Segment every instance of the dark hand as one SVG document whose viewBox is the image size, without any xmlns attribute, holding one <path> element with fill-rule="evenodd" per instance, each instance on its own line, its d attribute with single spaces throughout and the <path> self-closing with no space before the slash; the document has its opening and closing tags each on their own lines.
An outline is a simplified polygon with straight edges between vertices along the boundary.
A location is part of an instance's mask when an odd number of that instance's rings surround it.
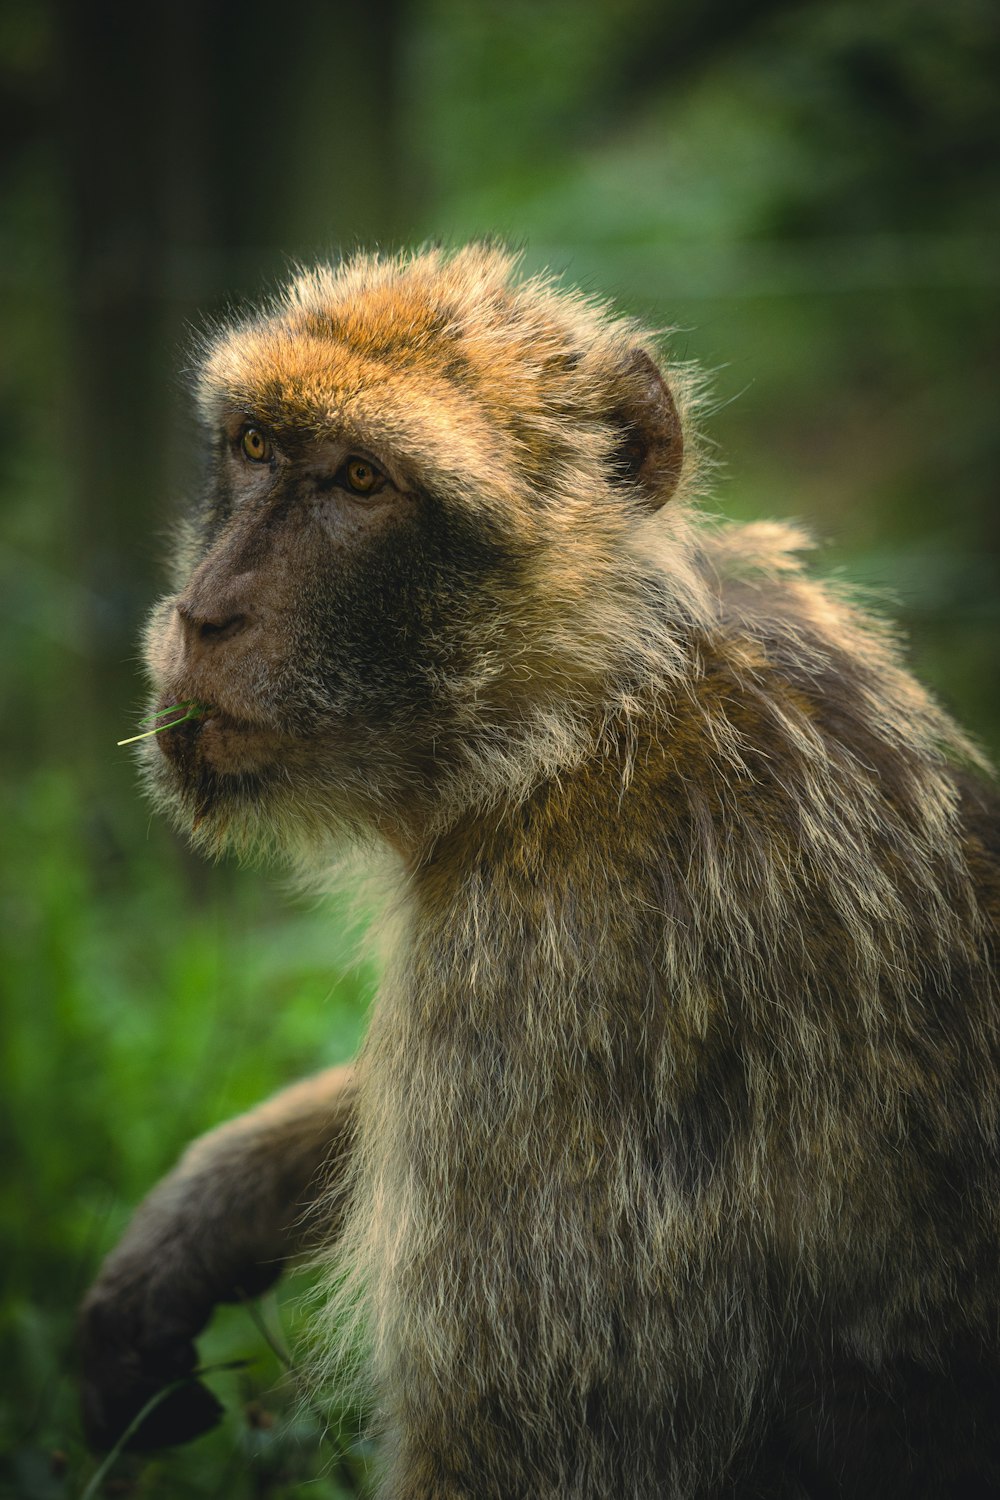
<svg viewBox="0 0 1000 1500">
<path fill-rule="evenodd" d="M 79 1340 L 82 1365 L 82 1408 L 85 1438 L 98 1452 L 111 1449 L 149 1400 L 179 1380 L 185 1381 L 162 1398 L 127 1441 L 128 1450 L 141 1451 L 186 1442 L 206 1432 L 220 1420 L 224 1410 L 214 1395 L 197 1379 L 187 1379 L 197 1367 L 196 1335 L 205 1327 L 217 1302 L 258 1294 L 281 1273 L 279 1260 L 263 1266 L 239 1262 L 238 1246 L 227 1242 L 223 1256 L 202 1211 L 188 1215 L 194 1193 L 174 1190 L 169 1178 L 143 1205 L 121 1243 L 106 1260 L 80 1311 Z M 198 1228 L 185 1234 L 185 1220 Z"/>
</svg>

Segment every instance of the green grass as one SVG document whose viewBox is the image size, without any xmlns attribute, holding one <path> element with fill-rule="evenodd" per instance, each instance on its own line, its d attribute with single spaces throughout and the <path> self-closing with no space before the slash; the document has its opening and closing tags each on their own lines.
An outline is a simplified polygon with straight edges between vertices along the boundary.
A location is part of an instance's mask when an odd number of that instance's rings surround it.
<svg viewBox="0 0 1000 1500">
<path fill-rule="evenodd" d="M 207 706 L 193 700 L 167 706 L 142 718 L 139 723 L 153 725 L 138 734 L 116 741 L 119 748 L 127 746 L 159 734 L 168 729 L 202 717 L 207 711 Z M 178 717 L 169 717 L 173 715 L 181 715 Z"/>
</svg>

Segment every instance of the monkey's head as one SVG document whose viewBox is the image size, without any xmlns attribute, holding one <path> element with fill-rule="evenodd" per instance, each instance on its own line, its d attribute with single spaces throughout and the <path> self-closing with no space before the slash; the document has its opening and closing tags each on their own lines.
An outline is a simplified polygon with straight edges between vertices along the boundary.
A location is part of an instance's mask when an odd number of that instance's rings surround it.
<svg viewBox="0 0 1000 1500">
<path fill-rule="evenodd" d="M 198 715 L 156 737 L 144 750 L 157 792 L 208 847 L 302 844 L 335 828 L 376 829 L 405 845 L 461 803 L 531 777 L 530 764 L 568 754 L 573 723 L 592 709 L 612 658 L 623 649 L 619 621 L 626 581 L 641 572 L 633 540 L 655 513 L 665 516 L 682 474 L 683 449 L 678 406 L 644 338 L 631 322 L 543 280 L 516 281 L 512 256 L 475 246 L 450 256 L 434 251 L 399 260 L 364 256 L 302 275 L 264 312 L 221 332 L 206 348 L 196 392 L 211 457 L 203 501 L 186 529 L 177 568 L 178 592 L 161 601 L 148 627 L 146 653 L 159 707 L 195 700 Z"/>
</svg>

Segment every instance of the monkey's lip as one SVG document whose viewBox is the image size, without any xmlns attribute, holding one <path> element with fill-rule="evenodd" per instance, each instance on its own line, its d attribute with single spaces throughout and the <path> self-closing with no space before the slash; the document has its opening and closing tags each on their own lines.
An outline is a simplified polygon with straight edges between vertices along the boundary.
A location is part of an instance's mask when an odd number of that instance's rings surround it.
<svg viewBox="0 0 1000 1500">
<path fill-rule="evenodd" d="M 214 705 L 206 705 L 200 712 L 171 724 L 156 737 L 161 754 L 183 773 L 202 765 L 224 774 L 244 775 L 260 771 L 271 765 L 289 745 L 289 736 L 271 726 L 242 719 Z"/>
</svg>

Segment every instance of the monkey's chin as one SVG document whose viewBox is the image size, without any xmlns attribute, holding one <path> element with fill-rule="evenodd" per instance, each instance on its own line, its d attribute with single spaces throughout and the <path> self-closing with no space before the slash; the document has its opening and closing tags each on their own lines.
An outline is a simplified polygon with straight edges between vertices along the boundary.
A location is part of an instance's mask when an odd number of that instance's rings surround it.
<svg viewBox="0 0 1000 1500">
<path fill-rule="evenodd" d="M 198 846 L 215 856 L 231 850 L 243 857 L 274 853 L 279 841 L 276 826 L 283 821 L 277 807 L 279 789 L 286 783 L 284 767 L 289 741 L 277 732 L 241 723 L 211 708 L 202 717 L 186 720 L 163 731 L 149 747 L 145 767 L 153 799 L 168 811 L 176 825 Z"/>
<path fill-rule="evenodd" d="M 403 848 L 410 831 L 396 810 L 405 798 L 412 804 L 421 786 L 397 752 L 379 759 L 379 746 L 368 743 L 345 750 L 349 735 L 325 722 L 318 732 L 297 734 L 239 720 L 213 707 L 172 724 L 144 744 L 145 780 L 153 801 L 200 851 L 216 858 L 230 853 L 250 862 L 289 865 L 299 874 L 327 867 L 332 859 L 340 859 L 345 843 L 369 843 L 381 835 L 396 849 Z"/>
</svg>

